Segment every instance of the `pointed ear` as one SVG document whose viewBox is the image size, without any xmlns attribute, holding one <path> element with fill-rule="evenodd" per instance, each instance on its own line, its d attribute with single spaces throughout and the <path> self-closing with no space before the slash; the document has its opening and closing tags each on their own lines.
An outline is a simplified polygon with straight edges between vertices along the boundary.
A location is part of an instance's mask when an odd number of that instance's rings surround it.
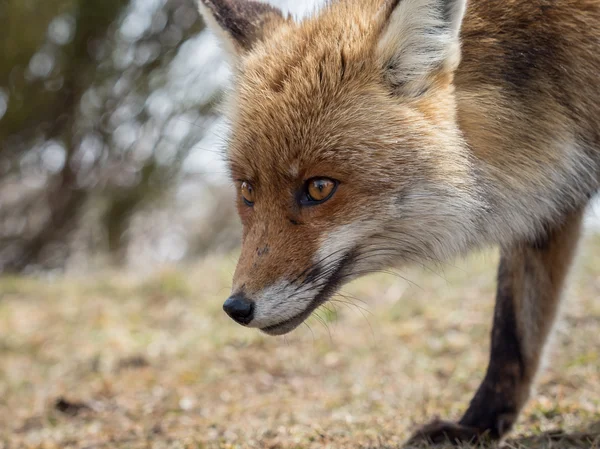
<svg viewBox="0 0 600 449">
<path fill-rule="evenodd" d="M 432 81 L 432 75 L 445 71 L 452 72 L 456 70 L 460 61 L 460 30 L 466 7 L 466 0 L 392 0 L 388 3 L 377 51 L 379 60 L 385 72 L 385 77 L 395 91 L 401 94 L 415 96 L 427 89 Z"/>
<path fill-rule="evenodd" d="M 250 0 L 199 0 L 200 11 L 208 27 L 223 40 L 230 54 L 234 60 L 240 55 L 250 50 L 255 43 L 260 40 L 279 23 L 285 20 L 280 10 L 267 4 Z"/>
</svg>

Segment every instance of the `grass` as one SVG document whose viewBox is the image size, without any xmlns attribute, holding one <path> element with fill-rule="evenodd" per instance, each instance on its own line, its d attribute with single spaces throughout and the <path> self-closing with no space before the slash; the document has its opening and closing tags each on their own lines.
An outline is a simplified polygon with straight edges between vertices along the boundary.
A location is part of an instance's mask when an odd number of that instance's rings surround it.
<svg viewBox="0 0 600 449">
<path fill-rule="evenodd" d="M 492 313 L 496 254 L 486 252 L 442 269 L 401 271 L 410 282 L 388 275 L 374 276 L 355 282 L 308 323 L 287 337 L 272 338 L 234 324 L 221 313 L 221 304 L 228 291 L 233 262 L 227 258 L 209 258 L 190 268 L 168 268 L 143 280 L 121 273 L 105 273 L 92 278 L 62 279 L 0 278 L 0 448 L 126 448 L 397 449 L 415 428 L 436 416 L 455 419 L 463 412 L 485 371 Z M 548 369 L 540 376 L 536 395 L 529 403 L 506 445 L 510 448 L 600 448 L 600 238 L 588 237 L 584 242 L 549 358 Z"/>
</svg>

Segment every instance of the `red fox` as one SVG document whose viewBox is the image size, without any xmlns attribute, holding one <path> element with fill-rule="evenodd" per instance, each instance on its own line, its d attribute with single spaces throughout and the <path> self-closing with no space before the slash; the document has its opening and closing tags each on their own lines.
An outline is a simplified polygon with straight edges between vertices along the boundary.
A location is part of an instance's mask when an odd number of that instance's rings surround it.
<svg viewBox="0 0 600 449">
<path fill-rule="evenodd" d="M 199 0 L 206 22 L 221 36 L 233 61 L 234 83 L 225 108 L 232 127 L 227 149 L 231 175 L 239 190 L 237 205 L 243 225 L 243 244 L 230 298 L 224 303 L 225 312 L 238 323 L 276 336 L 292 331 L 345 282 L 384 268 L 414 262 L 442 261 L 479 247 L 498 245 L 501 250 L 489 369 L 460 422 L 435 421 L 418 431 L 412 438 L 451 442 L 501 438 L 511 429 L 528 396 L 556 315 L 565 278 L 575 253 L 584 209 L 600 183 L 600 50 L 600 0 L 332 0 L 319 12 L 297 23 L 275 7 L 249 0 Z"/>
</svg>

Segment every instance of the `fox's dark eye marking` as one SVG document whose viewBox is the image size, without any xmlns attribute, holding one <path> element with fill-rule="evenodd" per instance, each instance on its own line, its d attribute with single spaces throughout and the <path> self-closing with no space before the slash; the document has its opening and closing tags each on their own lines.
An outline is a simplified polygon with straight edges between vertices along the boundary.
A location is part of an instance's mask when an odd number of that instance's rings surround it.
<svg viewBox="0 0 600 449">
<path fill-rule="evenodd" d="M 254 190 L 251 184 L 246 181 L 245 181 L 241 183 L 240 189 L 241 195 L 244 202 L 247 206 L 252 207 L 254 204 Z"/>
<path fill-rule="evenodd" d="M 308 206 L 321 204 L 329 200 L 334 194 L 340 182 L 329 178 L 312 178 L 305 182 L 302 194 L 300 198 L 300 204 L 304 206 Z"/>
</svg>

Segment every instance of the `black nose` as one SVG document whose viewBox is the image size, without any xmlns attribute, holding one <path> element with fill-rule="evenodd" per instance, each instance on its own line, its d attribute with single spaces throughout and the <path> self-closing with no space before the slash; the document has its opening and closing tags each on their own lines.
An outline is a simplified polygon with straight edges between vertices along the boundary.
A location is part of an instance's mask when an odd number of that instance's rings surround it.
<svg viewBox="0 0 600 449">
<path fill-rule="evenodd" d="M 224 311 L 234 320 L 238 323 L 244 325 L 248 324 L 252 321 L 254 312 L 254 303 L 249 300 L 242 294 L 235 294 L 226 300 L 223 305 Z"/>
</svg>

